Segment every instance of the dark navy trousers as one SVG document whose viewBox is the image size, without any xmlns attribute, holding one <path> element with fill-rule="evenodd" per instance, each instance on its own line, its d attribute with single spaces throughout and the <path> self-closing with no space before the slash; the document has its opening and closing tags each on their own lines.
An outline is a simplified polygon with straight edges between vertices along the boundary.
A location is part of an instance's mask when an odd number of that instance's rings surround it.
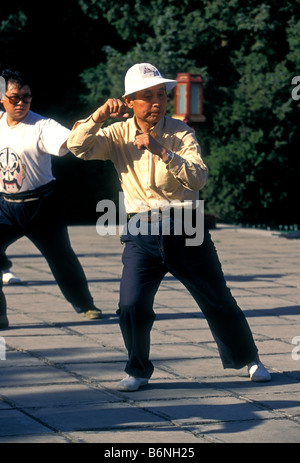
<svg viewBox="0 0 300 463">
<path fill-rule="evenodd" d="M 125 371 L 132 376 L 150 378 L 154 368 L 150 358 L 150 334 L 155 318 L 153 307 L 155 295 L 164 276 L 169 272 L 183 284 L 194 298 L 205 317 L 218 347 L 223 367 L 239 369 L 254 361 L 257 355 L 257 349 L 250 328 L 242 311 L 237 304 L 226 284 L 225 280 L 215 247 L 211 239 L 209 231 L 205 230 L 203 243 L 199 246 L 186 246 L 186 237 L 183 233 L 180 237 L 174 234 L 166 235 L 161 234 L 155 235 L 132 235 L 128 231 L 120 238 L 125 245 L 122 258 L 123 262 L 123 271 L 120 288 L 120 297 L 118 313 L 120 326 L 126 348 L 128 352 L 128 360 Z"/>
<path fill-rule="evenodd" d="M 6 270 L 10 269 L 12 267 L 12 263 L 8 258 L 4 252 L 1 252 L 0 257 L 0 272 Z"/>
<path fill-rule="evenodd" d="M 66 225 L 63 218 L 60 204 L 55 191 L 48 195 L 39 199 L 23 203 L 9 202 L 0 196 L 0 256 L 3 256 L 8 246 L 23 236 L 28 237 L 40 251 L 47 261 L 57 283 L 66 299 L 72 304 L 84 310 L 88 310 L 94 306 L 93 300 L 88 288 L 87 280 L 81 265 L 71 246 Z M 6 314 L 6 303 L 2 287 L 2 280 L 0 277 L 0 314 Z"/>
</svg>

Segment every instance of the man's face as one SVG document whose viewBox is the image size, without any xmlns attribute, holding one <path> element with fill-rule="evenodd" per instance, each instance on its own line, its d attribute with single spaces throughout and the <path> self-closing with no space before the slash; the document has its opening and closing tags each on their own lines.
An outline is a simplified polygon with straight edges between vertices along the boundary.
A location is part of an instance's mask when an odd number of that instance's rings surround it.
<svg viewBox="0 0 300 463">
<path fill-rule="evenodd" d="M 142 90 L 135 92 L 135 99 L 131 100 L 129 96 L 126 96 L 125 99 L 127 104 L 134 112 L 137 122 L 143 130 L 146 125 L 150 128 L 157 124 L 164 116 L 166 111 L 167 101 L 167 96 L 165 86 L 164 84 L 161 84 Z"/>
<path fill-rule="evenodd" d="M 26 85 L 20 88 L 15 84 L 9 82 L 7 86 L 6 95 L 1 102 L 3 105 L 8 117 L 12 121 L 19 122 L 23 120 L 26 116 L 30 108 L 31 100 L 31 95 L 30 86 Z M 19 97 L 24 98 L 18 102 L 16 102 Z"/>
</svg>

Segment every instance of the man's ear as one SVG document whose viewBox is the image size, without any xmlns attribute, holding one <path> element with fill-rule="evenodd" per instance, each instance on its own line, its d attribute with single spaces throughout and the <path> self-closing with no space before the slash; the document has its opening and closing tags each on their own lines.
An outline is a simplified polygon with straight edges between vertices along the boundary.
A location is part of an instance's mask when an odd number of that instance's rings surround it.
<svg viewBox="0 0 300 463">
<path fill-rule="evenodd" d="M 127 105 L 131 110 L 133 107 L 133 101 L 135 101 L 131 99 L 130 95 L 126 95 L 124 98 Z"/>
</svg>

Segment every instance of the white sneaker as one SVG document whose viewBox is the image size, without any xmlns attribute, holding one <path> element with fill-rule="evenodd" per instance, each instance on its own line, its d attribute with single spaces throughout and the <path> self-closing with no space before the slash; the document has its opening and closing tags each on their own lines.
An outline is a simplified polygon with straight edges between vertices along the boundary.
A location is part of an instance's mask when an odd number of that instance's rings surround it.
<svg viewBox="0 0 300 463">
<path fill-rule="evenodd" d="M 141 378 L 128 375 L 127 377 L 126 377 L 118 384 L 117 389 L 120 391 L 136 391 L 142 386 L 144 386 L 148 384 L 148 379 L 146 378 Z"/>
<path fill-rule="evenodd" d="M 251 380 L 255 382 L 266 382 L 271 380 L 271 376 L 270 374 L 260 361 L 257 361 L 253 362 L 248 365 L 248 369 L 249 375 Z"/>
<path fill-rule="evenodd" d="M 21 282 L 20 278 L 17 277 L 14 273 L 9 270 L 4 270 L 2 273 L 2 278 L 3 284 L 13 285 L 14 284 L 20 284 Z"/>
</svg>

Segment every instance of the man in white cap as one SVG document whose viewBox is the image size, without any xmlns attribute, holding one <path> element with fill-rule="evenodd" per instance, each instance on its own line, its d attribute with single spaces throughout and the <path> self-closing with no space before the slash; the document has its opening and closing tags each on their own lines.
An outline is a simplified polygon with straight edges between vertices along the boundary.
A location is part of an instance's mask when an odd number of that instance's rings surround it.
<svg viewBox="0 0 300 463">
<path fill-rule="evenodd" d="M 202 161 L 200 148 L 193 130 L 181 121 L 166 116 L 167 94 L 176 84 L 175 80 L 165 79 L 155 67 L 148 63 L 139 63 L 130 68 L 125 77 L 125 104 L 119 99 L 109 99 L 88 118 L 76 123 L 69 137 L 68 147 L 77 157 L 88 160 L 93 159 L 112 160 L 118 173 L 125 197 L 125 204 L 129 222 L 122 237 L 125 246 L 123 254 L 123 271 L 120 288 L 119 313 L 121 330 L 128 353 L 128 361 L 125 369 L 127 376 L 118 385 L 119 390 L 134 391 L 147 384 L 153 372 L 153 365 L 149 358 L 150 346 L 150 333 L 155 317 L 153 309 L 154 297 L 164 276 L 169 272 L 183 283 L 195 299 L 205 316 L 218 346 L 224 368 L 241 368 L 247 365 L 250 378 L 254 381 L 269 381 L 271 376 L 259 360 L 252 334 L 244 315 L 227 287 L 218 257 L 209 233 L 205 229 L 203 242 L 186 246 L 186 226 L 181 227 L 181 235 L 176 230 L 176 219 L 173 204 L 185 206 L 187 201 L 196 207 L 200 189 L 204 187 L 207 177 L 207 167 Z M 164 232 L 164 212 L 166 204 L 170 204 L 168 232 Z M 102 129 L 103 123 L 110 117 L 127 118 Z M 133 110 L 134 116 L 128 119 L 128 108 Z M 153 220 L 153 208 L 158 213 Z M 196 208 L 191 217 L 195 220 Z M 157 226 L 153 227 L 154 219 Z"/>
</svg>

